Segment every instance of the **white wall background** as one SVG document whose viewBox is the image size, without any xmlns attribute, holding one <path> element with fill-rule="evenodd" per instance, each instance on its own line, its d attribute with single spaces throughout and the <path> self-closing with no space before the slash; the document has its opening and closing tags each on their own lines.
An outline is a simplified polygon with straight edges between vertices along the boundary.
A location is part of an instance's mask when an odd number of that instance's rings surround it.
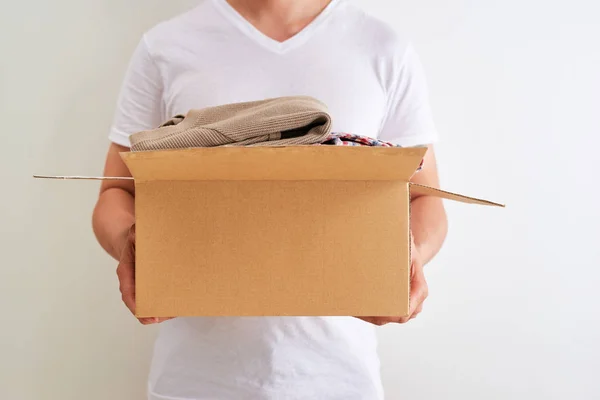
<svg viewBox="0 0 600 400">
<path fill-rule="evenodd" d="M 427 269 L 432 292 L 424 313 L 412 324 L 381 328 L 381 356 L 388 399 L 600 399 L 600 320 L 598 290 L 600 279 L 600 209 L 598 184 L 600 172 L 600 25 L 600 3 L 594 0 L 482 0 L 362 1 L 363 6 L 411 35 L 428 71 L 434 110 L 443 139 L 438 148 L 444 187 L 507 202 L 509 208 L 500 210 L 447 203 L 452 226 L 444 251 Z M 99 187 L 94 183 L 33 181 L 31 173 L 100 174 L 107 143 L 106 137 L 123 72 L 131 52 L 142 32 L 157 22 L 192 6 L 193 0 L 141 0 L 119 1 L 32 0 L 25 2 L 3 2 L 0 14 L 0 107 L 1 133 L 0 289 L 0 399 L 123 400 L 142 399 L 154 328 L 140 327 L 120 304 L 113 261 L 96 245 L 90 227 L 90 215 Z"/>
</svg>

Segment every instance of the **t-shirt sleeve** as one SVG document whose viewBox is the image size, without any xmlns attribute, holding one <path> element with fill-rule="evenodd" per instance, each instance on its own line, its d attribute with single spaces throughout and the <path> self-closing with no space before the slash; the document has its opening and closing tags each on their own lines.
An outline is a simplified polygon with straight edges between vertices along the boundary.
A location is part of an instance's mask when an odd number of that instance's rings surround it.
<svg viewBox="0 0 600 400">
<path fill-rule="evenodd" d="M 424 71 L 419 58 L 412 46 L 408 45 L 400 59 L 392 69 L 393 73 L 388 91 L 387 110 L 379 136 L 380 139 L 405 147 L 430 144 L 436 141 L 438 136 L 429 102 L 428 89 Z"/>
<path fill-rule="evenodd" d="M 146 39 L 142 38 L 132 56 L 119 94 L 115 113 L 109 136 L 110 141 L 123 146 L 130 147 L 129 136 L 134 133 L 155 128 L 162 123 L 164 118 L 163 105 L 163 85 L 160 72 L 150 52 Z"/>
</svg>

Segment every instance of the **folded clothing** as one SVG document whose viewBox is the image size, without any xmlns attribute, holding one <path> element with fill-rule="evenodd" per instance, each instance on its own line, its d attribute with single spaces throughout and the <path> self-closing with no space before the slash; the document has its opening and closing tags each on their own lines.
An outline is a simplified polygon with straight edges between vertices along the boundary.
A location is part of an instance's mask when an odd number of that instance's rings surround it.
<svg viewBox="0 0 600 400">
<path fill-rule="evenodd" d="M 242 103 L 237 103 L 192 110 L 185 115 L 177 115 L 156 129 L 137 133 L 130 135 L 131 151 L 144 151 L 201 147 L 234 146 L 264 146 L 307 145 L 321 143 L 329 136 L 331 129 L 331 119 L 325 104 L 314 98 L 307 96 L 289 96 Z"/>
<path fill-rule="evenodd" d="M 130 136 L 131 152 L 204 147 L 239 146 L 275 146 L 308 145 L 363 146 L 390 147 L 401 147 L 392 143 L 369 137 L 350 133 L 331 132 L 331 119 L 325 104 L 314 98 L 307 96 L 289 96 L 242 103 L 235 103 L 201 109 L 190 110 L 186 115 L 176 115 L 156 129 L 135 133 Z"/>
</svg>

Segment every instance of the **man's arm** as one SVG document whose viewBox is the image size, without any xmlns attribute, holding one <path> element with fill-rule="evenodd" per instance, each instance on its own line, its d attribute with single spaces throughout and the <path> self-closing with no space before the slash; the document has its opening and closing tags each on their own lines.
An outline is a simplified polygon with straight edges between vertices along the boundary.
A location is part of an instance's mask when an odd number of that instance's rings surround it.
<svg viewBox="0 0 600 400">
<path fill-rule="evenodd" d="M 100 193 L 92 218 L 94 232 L 101 246 L 115 259 L 119 261 L 126 242 L 128 231 L 135 221 L 134 212 L 134 182 L 127 180 L 107 180 L 102 182 Z M 127 167 L 120 157 L 119 152 L 129 151 L 128 148 L 112 143 L 107 154 L 104 172 L 104 176 L 131 176 Z"/>
<path fill-rule="evenodd" d="M 447 217 L 441 199 L 424 195 L 422 196 L 412 196 L 411 201 L 411 269 L 410 306 L 408 316 L 400 318 L 397 322 L 404 323 L 414 318 L 422 311 L 424 302 L 428 295 L 428 287 L 424 272 L 424 265 L 430 261 L 439 251 L 445 239 L 447 231 Z M 433 147 L 430 145 L 424 160 L 423 169 L 413 177 L 412 182 L 435 187 L 439 186 L 439 180 Z"/>
<path fill-rule="evenodd" d="M 428 288 L 423 269 L 425 264 L 429 262 L 439 251 L 445 239 L 447 231 L 447 219 L 441 198 L 422 195 L 413 195 L 411 199 L 411 272 L 410 299 L 410 307 L 408 316 L 402 317 L 387 317 L 383 316 L 365 317 L 359 317 L 368 322 L 378 325 L 384 325 L 390 323 L 404 323 L 417 316 L 422 310 L 424 302 L 428 295 Z M 424 161 L 422 170 L 413 176 L 412 182 L 434 187 L 438 187 L 439 180 L 436 161 L 433 147 L 429 146 Z"/>
<path fill-rule="evenodd" d="M 448 227 L 446 213 L 441 199 L 436 197 L 420 195 L 415 195 L 411 197 L 411 229 L 416 250 L 421 258 L 421 263 L 426 264 L 439 252 L 446 237 Z M 436 160 L 433 147 L 429 146 L 423 165 L 423 169 L 413 176 L 412 182 L 438 188 L 439 186 L 439 179 Z"/>
<path fill-rule="evenodd" d="M 114 258 L 119 261 L 117 272 L 123 301 L 130 311 L 135 315 L 135 239 L 134 184 L 133 180 L 115 180 L 111 181 L 103 181 L 100 193 L 93 215 L 93 228 L 98 241 L 105 250 Z M 107 156 L 104 175 L 123 177 L 132 176 L 118 153 L 130 150 L 126 147 L 112 143 L 110 147 Z M 171 318 L 138 318 L 140 322 L 145 325 L 163 322 Z"/>
</svg>

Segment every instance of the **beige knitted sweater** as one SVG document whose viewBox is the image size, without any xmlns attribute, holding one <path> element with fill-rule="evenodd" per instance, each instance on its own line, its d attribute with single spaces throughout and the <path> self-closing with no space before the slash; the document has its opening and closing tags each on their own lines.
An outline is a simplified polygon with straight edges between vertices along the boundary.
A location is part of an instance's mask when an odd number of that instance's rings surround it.
<svg viewBox="0 0 600 400">
<path fill-rule="evenodd" d="M 229 104 L 201 109 L 190 110 L 185 116 L 177 115 L 156 129 L 137 133 L 130 135 L 131 151 L 143 151 L 200 147 L 231 146 L 273 146 L 313 144 L 323 142 L 331 132 L 331 120 L 326 105 L 316 99 L 306 96 L 294 96 L 274 98 L 257 101 Z"/>
</svg>

